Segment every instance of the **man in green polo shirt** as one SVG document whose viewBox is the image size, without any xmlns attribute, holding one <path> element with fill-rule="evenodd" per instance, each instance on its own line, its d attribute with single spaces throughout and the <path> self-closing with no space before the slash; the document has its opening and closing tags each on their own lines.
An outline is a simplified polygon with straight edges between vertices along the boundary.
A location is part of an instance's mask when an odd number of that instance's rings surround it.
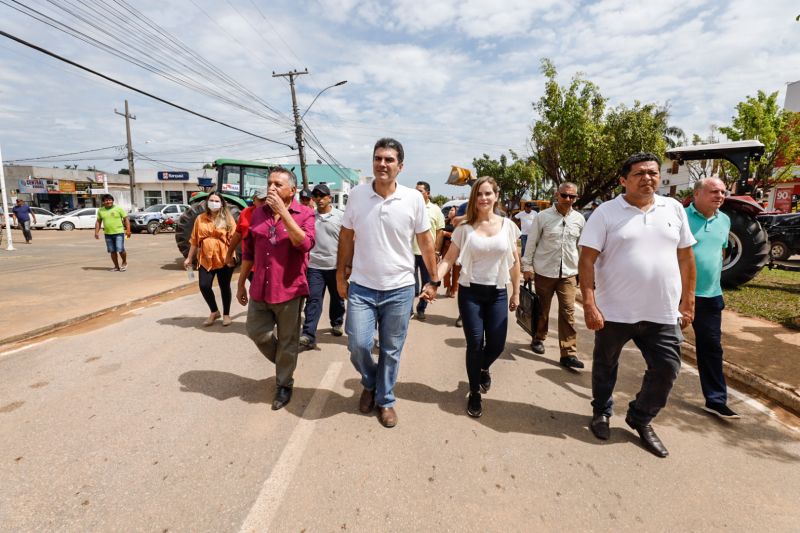
<svg viewBox="0 0 800 533">
<path fill-rule="evenodd" d="M 692 323 L 696 340 L 697 363 L 702 390 L 705 400 L 704 410 L 724 419 L 738 419 L 738 415 L 727 406 L 727 394 L 725 378 L 723 372 L 723 350 L 721 344 L 721 321 L 724 304 L 720 282 L 724 252 L 727 247 L 730 224 L 730 218 L 719 210 L 725 198 L 725 184 L 717 178 L 705 178 L 695 182 L 693 202 L 686 209 L 690 227 L 697 242 L 693 247 L 696 269 L 695 316 Z"/>
<path fill-rule="evenodd" d="M 109 271 L 125 271 L 127 268 L 127 255 L 124 245 L 125 237 L 130 237 L 131 233 L 130 223 L 127 214 L 123 208 L 114 205 L 114 198 L 109 194 L 105 194 L 102 198 L 103 206 L 98 209 L 97 220 L 95 226 L 95 239 L 99 239 L 99 232 L 102 226 L 104 233 L 107 249 L 110 254 L 114 267 Z M 118 254 L 122 259 L 122 263 L 120 266 L 118 259 Z"/>
</svg>

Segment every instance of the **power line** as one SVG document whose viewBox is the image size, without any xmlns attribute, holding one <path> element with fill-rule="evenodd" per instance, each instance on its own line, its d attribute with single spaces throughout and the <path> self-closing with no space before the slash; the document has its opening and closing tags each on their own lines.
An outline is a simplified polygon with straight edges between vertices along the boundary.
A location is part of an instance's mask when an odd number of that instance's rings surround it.
<svg viewBox="0 0 800 533">
<path fill-rule="evenodd" d="M 249 0 L 259 14 L 283 43 L 292 55 L 297 59 L 298 63 L 302 64 L 304 63 L 289 45 L 286 41 L 282 36 L 278 30 L 263 13 L 253 0 Z"/>
<path fill-rule="evenodd" d="M 269 142 L 285 146 L 293 150 L 296 148 L 292 145 L 259 135 L 207 116 L 147 92 L 127 84 L 123 82 L 82 65 L 57 54 L 12 35 L 4 31 L 0 30 L 0 35 L 15 41 L 23 45 L 33 49 L 88 72 L 111 82 L 185 112 L 251 136 L 265 140 Z"/>
<path fill-rule="evenodd" d="M 252 29 L 255 34 L 277 54 L 279 55 L 281 59 L 285 62 L 287 66 L 291 64 L 291 62 L 270 42 L 255 28 L 248 18 L 242 15 L 238 8 L 233 5 L 230 0 L 225 0 L 226 2 L 247 25 Z"/>
<path fill-rule="evenodd" d="M 74 9 L 79 9 L 77 13 L 61 4 L 50 0 L 46 1 L 83 23 L 117 41 L 126 47 L 161 65 L 154 65 L 125 51 L 100 41 L 73 27 L 63 23 L 44 13 L 15 0 L 9 0 L 20 7 L 9 4 L 7 0 L 0 0 L 1 3 L 42 23 L 65 33 L 168 80 L 200 93 L 217 99 L 280 125 L 278 117 L 288 121 L 288 118 L 272 108 L 262 100 L 181 43 L 168 35 L 169 42 L 140 25 L 138 30 L 130 30 L 131 26 L 128 21 L 131 15 L 121 17 L 115 10 L 110 11 L 117 17 L 119 26 L 109 30 L 94 22 L 98 17 L 68 2 L 64 2 Z M 275 117 L 268 115 L 247 107 L 229 96 L 232 88 L 268 109 Z M 206 75 L 168 54 L 167 64 L 153 55 L 163 54 L 161 47 L 171 51 L 174 56 L 189 56 L 188 60 L 199 65 L 206 70 Z M 129 11 L 135 20 L 142 20 L 161 35 L 166 35 L 158 26 L 135 10 L 124 4 L 123 0 L 113 1 Z M 179 72 L 181 68 L 175 68 L 170 62 L 176 62 L 181 66 L 200 75 L 199 82 Z M 126 41 L 125 37 L 140 40 L 141 46 Z M 94 8 L 100 19 L 107 18 L 105 14 Z M 214 79 L 222 80 L 226 86 L 219 85 Z M 143 50 L 140 46 L 151 49 L 153 54 Z M 148 38 L 143 40 L 138 33 L 144 33 Z M 202 85 L 210 82 L 216 89 Z M 148 41 L 153 41 L 161 45 L 155 47 Z M 84 0 L 77 0 L 90 9 Z M 131 31 L 119 31 L 120 27 Z M 110 7 L 104 6 L 107 12 Z"/>
<path fill-rule="evenodd" d="M 28 158 L 23 158 L 11 160 L 6 160 L 7 163 L 12 163 L 26 161 L 33 161 L 47 159 L 53 159 L 59 157 L 75 155 L 96 152 L 103 151 L 111 149 L 122 149 L 127 145 L 114 145 L 116 146 L 111 146 L 69 153 L 57 154 L 52 155 L 48 156 L 43 156 Z"/>
</svg>

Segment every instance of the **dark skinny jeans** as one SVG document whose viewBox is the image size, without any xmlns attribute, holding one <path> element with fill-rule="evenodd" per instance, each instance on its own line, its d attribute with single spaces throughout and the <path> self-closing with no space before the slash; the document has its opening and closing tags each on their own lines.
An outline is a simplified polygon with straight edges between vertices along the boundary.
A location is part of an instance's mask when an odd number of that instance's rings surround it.
<svg viewBox="0 0 800 533">
<path fill-rule="evenodd" d="M 233 267 L 225 266 L 219 269 L 212 270 L 208 270 L 204 267 L 200 266 L 199 271 L 199 289 L 209 308 L 212 313 L 218 312 L 218 308 L 212 286 L 214 278 L 217 277 L 222 298 L 223 310 L 223 315 L 229 315 L 232 298 L 232 293 L 230 284 L 234 269 Z"/>
<path fill-rule="evenodd" d="M 504 349 L 507 334 L 508 318 L 508 307 L 507 292 L 505 288 L 499 289 L 495 286 L 472 284 L 468 287 L 460 286 L 458 293 L 458 305 L 467 344 L 466 353 L 466 363 L 470 392 L 479 392 L 481 377 L 481 370 L 488 370 L 495 360 L 500 356 Z"/>
</svg>

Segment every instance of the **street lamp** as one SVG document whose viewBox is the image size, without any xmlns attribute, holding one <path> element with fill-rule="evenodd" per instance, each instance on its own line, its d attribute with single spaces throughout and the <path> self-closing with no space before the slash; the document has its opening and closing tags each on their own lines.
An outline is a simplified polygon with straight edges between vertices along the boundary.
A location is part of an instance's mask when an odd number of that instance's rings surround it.
<svg viewBox="0 0 800 533">
<path fill-rule="evenodd" d="M 325 91 L 334 87 L 341 86 L 347 83 L 347 80 L 344 80 L 329 86 L 321 90 L 314 98 L 311 103 L 304 112 L 301 117 L 301 120 L 310 109 L 316 101 L 319 96 Z"/>
</svg>

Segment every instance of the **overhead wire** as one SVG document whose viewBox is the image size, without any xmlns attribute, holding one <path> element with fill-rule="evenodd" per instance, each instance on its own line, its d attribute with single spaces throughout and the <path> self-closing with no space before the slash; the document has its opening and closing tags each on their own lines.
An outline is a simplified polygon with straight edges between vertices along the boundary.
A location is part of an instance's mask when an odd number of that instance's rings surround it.
<svg viewBox="0 0 800 533">
<path fill-rule="evenodd" d="M 289 51 L 301 65 L 303 62 L 286 41 L 278 30 L 264 14 L 258 6 L 254 1 L 255 0 L 250 0 L 251 3 L 262 18 L 270 27 L 275 35 L 280 39 Z"/>
<path fill-rule="evenodd" d="M 40 156 L 28 158 L 20 158 L 8 160 L 5 160 L 6 163 L 12 163 L 26 161 L 33 161 L 47 159 L 52 159 L 58 157 L 69 156 L 96 152 L 114 149 L 122 149 L 126 147 L 126 145 L 116 145 L 105 147 L 74 152 L 68 153 L 57 154 L 46 156 Z"/>
<path fill-rule="evenodd" d="M 271 43 L 255 28 L 248 18 L 245 17 L 233 3 L 229 0 L 225 0 L 226 2 L 236 13 L 253 31 L 259 38 L 277 54 L 278 54 L 288 67 L 292 63 Z"/>
<path fill-rule="evenodd" d="M 0 35 L 59 60 L 91 73 L 106 80 L 153 99 L 175 108 L 212 122 L 246 134 L 255 137 L 265 140 L 269 142 L 286 146 L 292 149 L 296 148 L 291 145 L 283 142 L 268 138 L 232 125 L 197 112 L 175 103 L 142 90 L 125 83 L 75 62 L 34 44 L 1 30 Z"/>
<path fill-rule="evenodd" d="M 136 65 L 157 75 L 205 95 L 212 97 L 273 122 L 283 125 L 289 124 L 288 119 L 284 114 L 282 119 L 250 108 L 232 99 L 218 85 L 213 89 L 176 72 L 180 70 L 171 65 L 160 62 L 152 55 L 138 47 L 122 40 L 120 36 L 124 34 L 135 35 L 139 32 L 130 32 L 110 31 L 99 26 L 88 18 L 86 12 L 77 13 L 67 8 L 65 3 L 74 9 L 75 5 L 68 2 L 62 3 L 57 3 L 52 0 L 47 1 L 71 16 L 103 33 L 132 50 L 159 64 L 154 65 L 125 51 L 98 40 L 76 28 L 62 22 L 43 12 L 26 5 L 16 0 L 0 0 L 1 3 L 36 20 L 76 38 L 119 58 Z M 267 109 L 276 116 L 283 115 L 267 105 Z M 236 86 L 235 80 L 225 79 L 226 83 Z M 113 0 L 119 4 L 121 0 Z M 85 5 L 84 0 L 79 0 Z"/>
</svg>

